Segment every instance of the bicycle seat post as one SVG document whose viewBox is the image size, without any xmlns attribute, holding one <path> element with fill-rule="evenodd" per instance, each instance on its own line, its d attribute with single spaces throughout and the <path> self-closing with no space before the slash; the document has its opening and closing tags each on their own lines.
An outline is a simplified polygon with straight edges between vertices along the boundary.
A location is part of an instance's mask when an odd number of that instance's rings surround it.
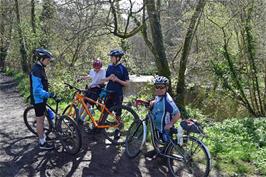
<svg viewBox="0 0 266 177">
<path fill-rule="evenodd" d="M 58 115 L 58 112 L 59 104 L 61 101 L 61 99 L 55 99 L 56 103 L 56 110 L 55 114 Z"/>
</svg>

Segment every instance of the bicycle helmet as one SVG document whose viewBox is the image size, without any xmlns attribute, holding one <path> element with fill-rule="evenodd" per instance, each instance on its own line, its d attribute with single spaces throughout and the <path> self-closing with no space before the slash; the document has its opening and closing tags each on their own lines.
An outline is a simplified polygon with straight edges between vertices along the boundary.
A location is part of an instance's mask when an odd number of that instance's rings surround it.
<svg viewBox="0 0 266 177">
<path fill-rule="evenodd" d="M 112 50 L 111 50 L 108 55 L 111 56 L 113 56 L 120 57 L 120 58 L 125 54 L 124 51 L 116 49 Z"/>
<path fill-rule="evenodd" d="M 102 66 L 102 62 L 98 57 L 97 59 L 93 61 L 93 68 L 98 69 L 100 69 Z"/>
<path fill-rule="evenodd" d="M 169 82 L 168 78 L 167 78 L 163 76 L 156 76 L 154 80 L 154 85 L 160 85 L 158 84 L 163 85 L 164 85 L 168 86 L 169 84 Z"/>
<path fill-rule="evenodd" d="M 34 55 L 37 56 L 39 58 L 43 59 L 47 58 L 51 60 L 54 60 L 53 55 L 47 50 L 43 48 L 37 48 L 36 50 L 35 48 Z"/>
</svg>

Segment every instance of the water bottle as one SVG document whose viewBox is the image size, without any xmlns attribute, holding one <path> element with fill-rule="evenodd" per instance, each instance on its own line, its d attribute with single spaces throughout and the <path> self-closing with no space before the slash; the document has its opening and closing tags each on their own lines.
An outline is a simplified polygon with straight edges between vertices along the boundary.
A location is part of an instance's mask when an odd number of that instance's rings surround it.
<svg viewBox="0 0 266 177">
<path fill-rule="evenodd" d="M 181 145 L 183 144 L 183 129 L 180 125 L 178 128 L 177 136 L 178 140 L 178 144 Z"/>
<path fill-rule="evenodd" d="M 54 113 L 49 107 L 47 110 L 48 118 L 51 120 L 55 119 L 54 118 Z"/>
<path fill-rule="evenodd" d="M 91 122 L 89 125 L 89 129 L 92 130 L 94 129 L 94 124 Z"/>
<path fill-rule="evenodd" d="M 96 115 L 95 114 L 94 108 L 92 107 L 89 109 L 92 116 Z"/>
</svg>

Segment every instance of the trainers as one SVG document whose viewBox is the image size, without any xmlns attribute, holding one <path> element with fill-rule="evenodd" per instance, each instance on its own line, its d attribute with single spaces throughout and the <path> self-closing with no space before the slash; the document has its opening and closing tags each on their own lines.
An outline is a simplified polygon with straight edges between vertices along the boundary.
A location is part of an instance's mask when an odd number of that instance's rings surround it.
<svg viewBox="0 0 266 177">
<path fill-rule="evenodd" d="M 39 142 L 39 148 L 43 150 L 50 150 L 54 149 L 54 146 L 46 142 L 44 144 L 40 144 Z"/>
<path fill-rule="evenodd" d="M 158 154 L 156 150 L 152 150 L 147 152 L 144 154 L 145 157 L 150 158 L 155 158 L 153 157 L 157 156 L 157 154 Z"/>
</svg>

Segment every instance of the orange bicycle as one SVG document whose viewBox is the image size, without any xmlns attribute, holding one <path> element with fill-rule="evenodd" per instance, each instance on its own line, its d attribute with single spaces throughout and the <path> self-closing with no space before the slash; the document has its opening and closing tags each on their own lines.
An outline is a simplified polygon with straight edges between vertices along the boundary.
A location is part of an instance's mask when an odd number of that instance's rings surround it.
<svg viewBox="0 0 266 177">
<path fill-rule="evenodd" d="M 116 105 L 110 108 L 106 107 L 105 103 L 107 99 L 111 99 L 109 97 L 111 92 L 104 89 L 103 90 L 105 96 L 102 97 L 96 101 L 84 95 L 85 91 L 67 83 L 64 83 L 71 89 L 75 89 L 74 98 L 72 103 L 67 106 L 63 112 L 63 115 L 67 115 L 72 118 L 79 122 L 80 122 L 80 110 L 81 108 L 85 111 L 86 117 L 84 121 L 84 125 L 89 125 L 89 128 L 93 130 L 98 129 L 102 129 L 104 134 L 109 141 L 113 144 L 117 145 L 121 145 L 125 143 L 127 132 L 131 124 L 139 119 L 139 117 L 133 109 L 125 105 Z M 93 113 L 88 107 L 86 103 L 87 100 L 94 109 Z M 121 115 L 116 115 L 117 111 L 121 112 Z"/>
</svg>

